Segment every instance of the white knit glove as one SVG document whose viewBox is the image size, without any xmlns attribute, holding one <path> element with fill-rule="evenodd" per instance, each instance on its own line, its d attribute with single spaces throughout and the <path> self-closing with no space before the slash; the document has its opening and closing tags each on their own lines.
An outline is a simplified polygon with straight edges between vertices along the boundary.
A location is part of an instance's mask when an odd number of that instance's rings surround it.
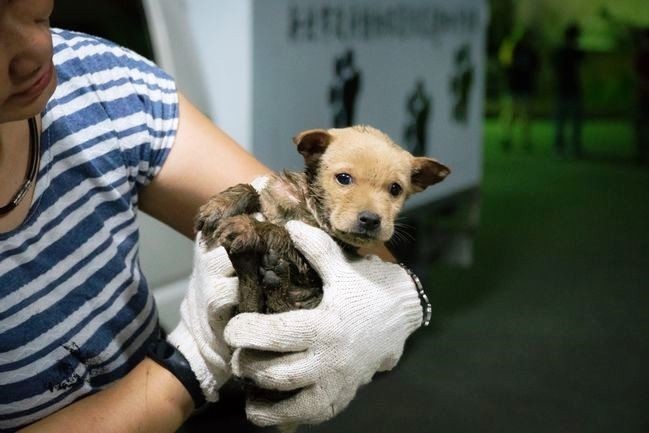
<svg viewBox="0 0 649 433">
<path fill-rule="evenodd" d="M 218 400 L 218 389 L 229 379 L 231 372 L 229 364 L 231 353 L 223 338 L 223 332 L 225 325 L 232 315 L 233 309 L 238 302 L 238 280 L 224 247 L 219 247 L 207 252 L 198 233 L 195 243 L 193 269 L 188 289 L 180 308 L 181 321 L 166 339 L 178 348 L 188 361 L 199 382 L 207 401 L 213 402 Z"/>
<path fill-rule="evenodd" d="M 225 330 L 225 339 L 235 350 L 231 363 L 234 375 L 254 380 L 259 387 L 284 391 L 304 388 L 290 398 L 278 402 L 248 400 L 246 406 L 247 417 L 254 423 L 261 426 L 284 424 L 315 424 L 331 418 L 347 406 L 354 396 L 359 386 L 368 383 L 376 372 L 393 368 L 401 356 L 405 340 L 422 322 L 422 310 L 415 285 L 405 270 L 398 265 L 384 262 L 374 255 L 352 260 L 346 258 L 340 248 L 325 232 L 297 221 L 291 221 L 286 226 L 296 246 L 305 256 L 323 280 L 324 295 L 320 305 L 313 310 L 299 310 L 269 315 L 250 313 L 240 314 L 231 319 Z"/>
</svg>

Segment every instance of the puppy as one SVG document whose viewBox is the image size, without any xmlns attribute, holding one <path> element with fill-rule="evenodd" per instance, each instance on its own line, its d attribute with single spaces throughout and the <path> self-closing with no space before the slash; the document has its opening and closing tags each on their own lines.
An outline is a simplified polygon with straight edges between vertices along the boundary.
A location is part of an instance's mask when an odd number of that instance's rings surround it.
<svg viewBox="0 0 649 433">
<path fill-rule="evenodd" d="M 209 248 L 220 244 L 226 249 L 239 279 L 240 299 L 239 312 L 277 313 L 294 309 L 316 307 L 322 298 L 322 282 L 298 250 L 293 247 L 290 237 L 283 225 L 290 220 L 297 219 L 322 229 L 334 238 L 344 250 L 352 254 L 358 249 L 388 241 L 394 233 L 395 219 L 409 196 L 443 180 L 450 172 L 448 167 L 431 158 L 415 157 L 397 145 L 385 134 L 371 126 L 356 126 L 341 129 L 309 130 L 298 134 L 293 140 L 305 162 L 305 170 L 301 172 L 286 171 L 270 176 L 265 187 L 259 193 L 249 184 L 236 185 L 213 197 L 199 210 L 195 225 Z M 265 218 L 261 220 L 254 215 L 260 213 Z"/>
<path fill-rule="evenodd" d="M 249 184 L 238 184 L 216 195 L 200 208 L 195 225 L 209 249 L 220 244 L 226 249 L 239 279 L 239 312 L 277 313 L 294 309 L 316 307 L 322 299 L 322 283 L 318 275 L 294 246 L 284 224 L 290 220 L 297 219 L 320 228 L 332 236 L 345 251 L 352 255 L 361 247 L 369 247 L 389 240 L 394 233 L 395 219 L 409 196 L 443 180 L 450 172 L 449 168 L 431 158 L 415 157 L 395 144 L 387 135 L 369 126 L 356 126 L 342 129 L 310 130 L 298 134 L 293 140 L 305 161 L 305 170 L 301 172 L 286 171 L 269 177 L 265 186 L 259 193 Z M 263 389 L 244 383 L 251 399 L 278 401 L 289 397 L 299 390 L 289 392 Z M 298 426 L 291 424 L 278 427 L 281 433 L 293 433 Z"/>
</svg>

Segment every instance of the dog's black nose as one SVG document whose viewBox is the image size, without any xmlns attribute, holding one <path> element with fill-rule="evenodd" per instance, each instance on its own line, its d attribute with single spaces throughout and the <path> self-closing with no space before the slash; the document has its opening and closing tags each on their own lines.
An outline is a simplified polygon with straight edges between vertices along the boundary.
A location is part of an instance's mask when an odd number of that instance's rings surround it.
<svg viewBox="0 0 649 433">
<path fill-rule="evenodd" d="M 367 231 L 371 231 L 375 230 L 379 227 L 381 222 L 381 217 L 377 214 L 372 212 L 364 211 L 359 214 L 358 219 L 359 223 L 359 227 L 363 230 Z"/>
</svg>

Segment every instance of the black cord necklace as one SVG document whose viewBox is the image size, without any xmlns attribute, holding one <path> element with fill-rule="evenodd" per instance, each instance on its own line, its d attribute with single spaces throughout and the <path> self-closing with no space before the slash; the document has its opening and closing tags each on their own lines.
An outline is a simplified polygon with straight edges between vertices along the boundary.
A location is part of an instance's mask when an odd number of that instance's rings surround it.
<svg viewBox="0 0 649 433">
<path fill-rule="evenodd" d="M 40 156 L 40 136 L 39 136 L 37 123 L 35 117 L 31 117 L 28 121 L 30 137 L 30 150 L 29 161 L 22 186 L 18 190 L 10 201 L 6 204 L 0 207 L 0 215 L 7 214 L 18 206 L 24 198 L 35 180 L 38 168 Z"/>
</svg>

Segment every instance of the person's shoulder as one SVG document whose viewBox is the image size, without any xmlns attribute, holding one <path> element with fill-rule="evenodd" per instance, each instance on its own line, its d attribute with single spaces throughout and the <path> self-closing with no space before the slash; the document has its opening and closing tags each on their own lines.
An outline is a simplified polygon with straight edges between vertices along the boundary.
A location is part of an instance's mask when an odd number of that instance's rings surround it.
<svg viewBox="0 0 649 433">
<path fill-rule="evenodd" d="M 52 28 L 52 39 L 54 50 L 54 60 L 57 65 L 82 62 L 84 64 L 82 70 L 89 67 L 104 68 L 109 68 L 117 66 L 143 67 L 150 68 L 154 66 L 153 62 L 128 48 L 119 45 L 106 39 L 81 32 Z"/>
<path fill-rule="evenodd" d="M 121 48 L 116 44 L 103 38 L 76 31 L 67 30 L 56 28 L 52 28 L 51 30 L 54 49 L 55 53 L 65 49 L 70 49 L 77 50 L 87 46 L 92 47 Z"/>
<path fill-rule="evenodd" d="M 151 60 L 127 48 L 103 38 L 79 32 L 52 28 L 52 38 L 54 49 L 54 62 L 57 68 L 60 84 L 77 77 L 88 76 L 88 74 L 101 74 L 105 80 L 120 80 L 127 78 L 132 81 L 136 81 L 144 75 L 151 76 L 150 80 L 167 83 L 172 78 L 163 71 Z M 165 88 L 171 86 L 164 84 Z"/>
</svg>

